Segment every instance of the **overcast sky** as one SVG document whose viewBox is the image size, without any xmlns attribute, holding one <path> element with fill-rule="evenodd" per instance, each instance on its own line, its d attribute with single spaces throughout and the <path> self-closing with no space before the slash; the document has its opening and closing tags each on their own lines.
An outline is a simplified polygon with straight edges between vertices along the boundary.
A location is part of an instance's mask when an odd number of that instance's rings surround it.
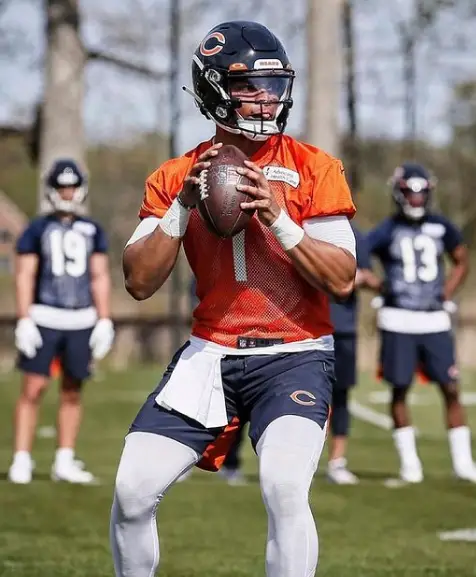
<svg viewBox="0 0 476 577">
<path fill-rule="evenodd" d="M 399 138 L 404 133 L 402 103 L 402 62 L 399 56 L 395 20 L 407 18 L 412 0 L 368 1 L 356 13 L 357 77 L 360 97 L 358 110 L 361 131 L 365 135 L 381 135 Z M 136 76 L 120 72 L 100 63 L 90 63 L 87 70 L 87 93 L 85 112 L 88 135 L 91 141 L 124 137 L 135 132 L 160 129 L 166 132 L 169 126 L 167 86 L 142 80 Z M 0 57 L 0 123 L 31 118 L 32 107 L 41 92 L 41 67 L 43 48 L 43 21 L 39 3 L 28 0 L 13 0 L 1 16 L 2 30 L 19 34 L 21 51 L 13 57 Z M 444 142 L 449 136 L 447 116 L 453 82 L 469 78 L 474 71 L 476 52 L 467 51 L 450 52 L 446 50 L 436 51 L 423 42 L 418 54 L 418 127 L 420 136 L 435 142 Z M 93 0 L 82 0 L 84 18 L 83 33 L 86 43 L 93 46 L 109 45 L 105 38 L 104 13 L 121 16 L 131 30 L 142 30 L 143 43 L 135 57 L 158 69 L 166 69 L 168 65 L 167 44 L 168 26 L 165 0 L 122 0 L 119 6 L 117 0 L 102 0 L 100 6 Z M 279 6 L 274 10 L 260 10 L 259 20 L 280 35 L 298 74 L 294 93 L 295 105 L 290 113 L 289 132 L 297 133 L 305 121 L 304 97 L 306 58 L 303 33 L 299 31 L 289 35 L 289 2 L 281 2 L 283 14 L 279 15 Z M 218 7 L 215 12 L 205 12 L 181 38 L 180 84 L 190 84 L 190 54 L 210 27 L 227 17 Z M 194 106 L 191 98 L 181 91 L 180 100 L 183 116 L 179 139 L 180 152 L 193 147 L 198 140 L 208 137 L 213 129 Z M 464 31 L 447 15 L 440 25 L 454 35 Z M 239 2 L 233 12 L 234 18 L 259 19 L 244 13 L 247 3 Z M 293 18 L 304 18 L 304 1 L 294 0 L 293 4 Z M 342 126 L 345 127 L 344 96 L 341 107 Z M 162 4 L 162 10 L 157 10 L 157 2 Z M 187 5 L 193 0 L 184 0 Z"/>
</svg>

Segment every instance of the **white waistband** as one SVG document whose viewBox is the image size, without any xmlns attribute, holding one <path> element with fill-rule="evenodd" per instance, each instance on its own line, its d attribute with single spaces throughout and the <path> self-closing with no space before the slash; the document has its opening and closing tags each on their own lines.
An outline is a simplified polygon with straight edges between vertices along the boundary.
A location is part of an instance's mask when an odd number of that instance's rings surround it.
<svg viewBox="0 0 476 577">
<path fill-rule="evenodd" d="M 189 340 L 193 346 L 202 350 L 219 355 L 264 355 L 284 353 L 301 352 L 311 350 L 334 351 L 334 339 L 332 335 L 325 335 L 315 339 L 309 339 L 287 343 L 278 344 L 267 347 L 261 347 L 240 349 L 224 346 L 192 335 Z"/>
<path fill-rule="evenodd" d="M 35 304 L 30 307 L 29 313 L 32 319 L 37 325 L 47 328 L 61 330 L 79 330 L 91 328 L 97 323 L 97 312 L 95 308 L 91 307 L 80 309 L 63 309 L 40 304 Z"/>
<path fill-rule="evenodd" d="M 422 334 L 443 332 L 451 330 L 451 320 L 449 315 L 445 310 L 428 312 L 426 311 L 418 311 L 388 307 L 383 307 L 378 311 L 377 322 L 377 326 L 383 330 L 407 334 Z"/>
</svg>

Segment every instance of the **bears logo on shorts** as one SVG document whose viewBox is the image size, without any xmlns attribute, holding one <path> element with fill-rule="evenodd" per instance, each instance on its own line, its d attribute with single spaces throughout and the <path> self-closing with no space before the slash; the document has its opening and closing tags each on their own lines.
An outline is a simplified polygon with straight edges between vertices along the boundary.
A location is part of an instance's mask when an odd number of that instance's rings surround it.
<svg viewBox="0 0 476 577">
<path fill-rule="evenodd" d="M 316 397 L 311 393 L 307 391 L 303 390 L 298 390 L 291 393 L 290 397 L 295 403 L 306 406 L 312 406 L 316 404 L 315 401 Z M 307 396 L 308 400 L 305 399 Z"/>
</svg>

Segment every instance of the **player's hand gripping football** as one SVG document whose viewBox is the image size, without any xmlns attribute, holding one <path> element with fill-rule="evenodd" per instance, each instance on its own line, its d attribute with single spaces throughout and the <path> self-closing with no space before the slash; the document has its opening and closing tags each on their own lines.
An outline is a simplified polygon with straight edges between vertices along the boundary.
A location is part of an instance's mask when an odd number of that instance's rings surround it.
<svg viewBox="0 0 476 577">
<path fill-rule="evenodd" d="M 249 160 L 245 160 L 246 168 L 237 167 L 237 172 L 254 182 L 255 186 L 237 184 L 237 189 L 254 197 L 255 200 L 248 202 L 244 202 L 240 205 L 243 210 L 252 209 L 256 209 L 259 220 L 266 226 L 270 227 L 278 217 L 281 211 L 281 207 L 278 204 L 271 189 L 268 181 L 264 175 L 263 171 L 255 164 Z"/>
<path fill-rule="evenodd" d="M 218 154 L 218 150 L 222 147 L 222 143 L 216 143 L 199 156 L 184 181 L 184 185 L 182 190 L 178 196 L 179 202 L 184 206 L 188 208 L 194 208 L 197 202 L 199 193 L 199 177 L 202 170 L 209 168 L 211 164 L 209 160 Z"/>
</svg>

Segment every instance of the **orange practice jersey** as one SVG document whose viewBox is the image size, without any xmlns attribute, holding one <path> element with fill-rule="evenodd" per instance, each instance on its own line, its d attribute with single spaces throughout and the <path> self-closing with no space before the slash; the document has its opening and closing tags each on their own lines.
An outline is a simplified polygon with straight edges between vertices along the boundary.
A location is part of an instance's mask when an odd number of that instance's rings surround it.
<svg viewBox="0 0 476 577">
<path fill-rule="evenodd" d="M 200 303 L 194 311 L 193 335 L 228 347 L 237 347 L 238 337 L 277 339 L 288 342 L 320 337 L 332 333 L 327 296 L 307 283 L 299 274 L 271 231 L 260 223 L 256 213 L 244 231 L 232 238 L 222 239 L 209 232 L 197 211 L 193 210 L 183 242 L 186 255 L 197 281 L 197 293 Z M 340 161 L 312 146 L 299 142 L 288 136 L 276 136 L 270 138 L 251 159 L 263 169 L 278 203 L 299 226 L 306 219 L 336 215 L 354 216 L 355 209 Z M 184 179 L 200 154 L 212 145 L 210 140 L 181 157 L 167 161 L 147 179 L 144 198 L 139 215 L 141 219 L 150 216 L 162 217 L 182 188 Z"/>
</svg>

